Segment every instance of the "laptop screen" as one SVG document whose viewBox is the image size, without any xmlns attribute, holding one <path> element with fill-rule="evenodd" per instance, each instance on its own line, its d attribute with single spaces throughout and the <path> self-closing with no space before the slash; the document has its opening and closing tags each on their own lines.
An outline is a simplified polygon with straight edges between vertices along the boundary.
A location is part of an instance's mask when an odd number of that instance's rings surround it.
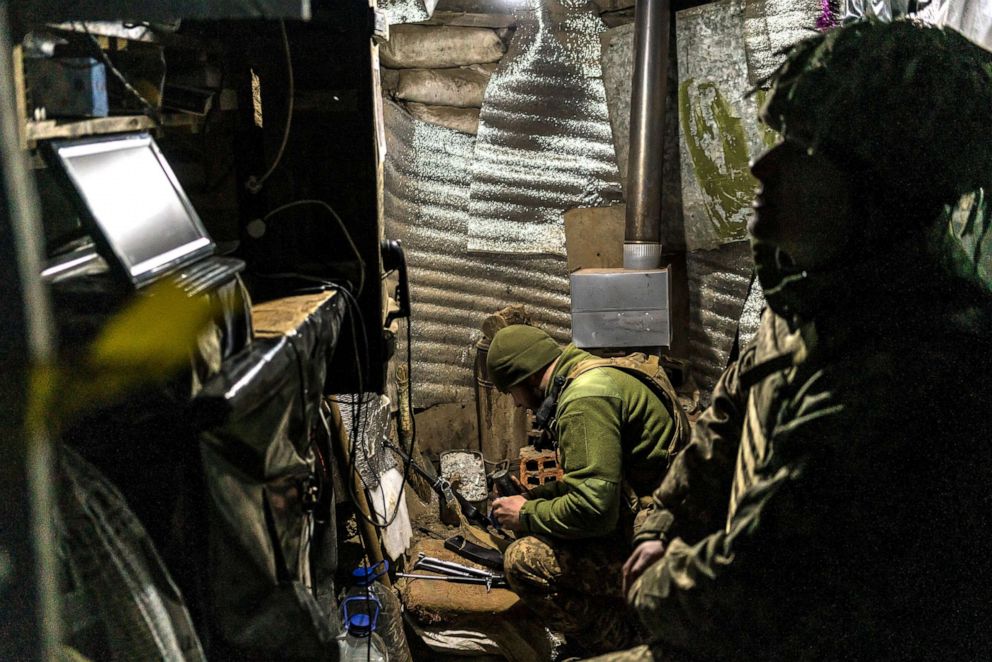
<svg viewBox="0 0 992 662">
<path fill-rule="evenodd" d="M 136 287 L 144 285 L 158 277 L 213 253 L 214 245 L 172 171 L 151 136 L 142 133 L 79 141 L 59 141 L 51 143 L 53 154 L 81 200 L 85 217 L 92 225 L 93 239 L 113 253 L 104 258 L 116 260 L 118 269 L 128 276 Z"/>
</svg>

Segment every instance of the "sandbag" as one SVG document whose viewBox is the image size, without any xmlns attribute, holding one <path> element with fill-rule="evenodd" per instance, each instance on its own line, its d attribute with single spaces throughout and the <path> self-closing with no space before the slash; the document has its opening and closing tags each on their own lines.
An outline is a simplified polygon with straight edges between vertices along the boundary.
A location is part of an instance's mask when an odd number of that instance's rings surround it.
<svg viewBox="0 0 992 662">
<path fill-rule="evenodd" d="M 446 127 L 454 130 L 473 135 L 478 133 L 480 109 L 474 108 L 459 108 L 444 106 L 427 105 L 418 103 L 407 103 L 406 107 L 413 117 L 419 120 Z"/>
<path fill-rule="evenodd" d="M 468 65 L 462 68 L 483 74 L 490 77 L 497 70 L 499 63 L 497 62 L 492 62 L 490 63 L 483 63 Z"/>
<path fill-rule="evenodd" d="M 471 13 L 448 11 L 434 11 L 428 24 L 439 24 L 460 26 L 498 28 L 511 27 L 515 25 L 516 21 L 512 13 L 497 14 L 489 13 Z"/>
<path fill-rule="evenodd" d="M 439 69 L 438 70 L 420 69 L 401 70 L 395 94 L 398 99 L 426 104 L 467 108 L 481 108 L 484 95 L 490 76 L 468 68 Z"/>
<path fill-rule="evenodd" d="M 380 47 L 380 60 L 384 66 L 392 68 L 446 68 L 497 61 L 503 56 L 505 48 L 497 33 L 491 29 L 481 28 L 438 26 L 398 25 L 391 28 L 389 41 Z"/>
<path fill-rule="evenodd" d="M 380 82 L 384 93 L 391 95 L 396 92 L 399 82 L 400 71 L 398 70 L 385 68 L 380 68 Z"/>
</svg>

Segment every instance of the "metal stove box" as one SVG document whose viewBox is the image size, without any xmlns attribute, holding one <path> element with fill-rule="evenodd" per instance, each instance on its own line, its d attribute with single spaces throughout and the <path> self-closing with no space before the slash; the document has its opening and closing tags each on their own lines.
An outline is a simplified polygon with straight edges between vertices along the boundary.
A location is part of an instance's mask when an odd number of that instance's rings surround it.
<svg viewBox="0 0 992 662">
<path fill-rule="evenodd" d="M 667 269 L 638 270 L 617 268 L 578 269 L 571 274 L 571 299 L 572 339 L 579 348 L 631 347 L 649 347 L 668 346 L 671 340 L 669 274 Z"/>
</svg>

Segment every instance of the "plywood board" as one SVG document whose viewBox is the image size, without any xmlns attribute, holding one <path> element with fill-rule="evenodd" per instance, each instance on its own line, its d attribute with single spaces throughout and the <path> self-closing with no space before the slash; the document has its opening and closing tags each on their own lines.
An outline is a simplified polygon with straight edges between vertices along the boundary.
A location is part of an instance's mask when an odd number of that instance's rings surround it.
<svg viewBox="0 0 992 662">
<path fill-rule="evenodd" d="M 691 250 L 711 249 L 747 238 L 746 227 L 756 183 L 749 170 L 749 160 L 775 142 L 775 133 L 758 124 L 757 109 L 762 94 L 748 96 L 749 89 L 743 33 L 743 0 L 724 0 L 677 13 L 676 28 L 678 56 L 680 144 L 683 208 L 687 248 Z"/>
<path fill-rule="evenodd" d="M 254 304 L 251 311 L 255 337 L 275 337 L 291 333 L 301 326 L 305 320 L 326 302 L 335 296 L 335 292 L 328 291 L 324 292 L 287 297 Z"/>
<path fill-rule="evenodd" d="M 564 213 L 567 260 L 567 266 L 569 273 L 581 268 L 614 267 L 622 267 L 625 220 L 625 206 L 613 206 L 609 207 L 581 208 L 570 210 Z"/>
</svg>

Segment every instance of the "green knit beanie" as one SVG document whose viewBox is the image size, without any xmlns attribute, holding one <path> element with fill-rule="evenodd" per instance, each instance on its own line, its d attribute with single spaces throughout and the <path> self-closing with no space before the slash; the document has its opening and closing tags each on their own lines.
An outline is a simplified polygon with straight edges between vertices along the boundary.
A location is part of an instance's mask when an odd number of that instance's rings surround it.
<svg viewBox="0 0 992 662">
<path fill-rule="evenodd" d="M 506 327 L 496 333 L 489 348 L 487 359 L 487 366 L 489 377 L 501 392 L 505 392 L 545 367 L 561 355 L 563 349 L 544 330 L 528 325 L 519 324 Z"/>
</svg>

